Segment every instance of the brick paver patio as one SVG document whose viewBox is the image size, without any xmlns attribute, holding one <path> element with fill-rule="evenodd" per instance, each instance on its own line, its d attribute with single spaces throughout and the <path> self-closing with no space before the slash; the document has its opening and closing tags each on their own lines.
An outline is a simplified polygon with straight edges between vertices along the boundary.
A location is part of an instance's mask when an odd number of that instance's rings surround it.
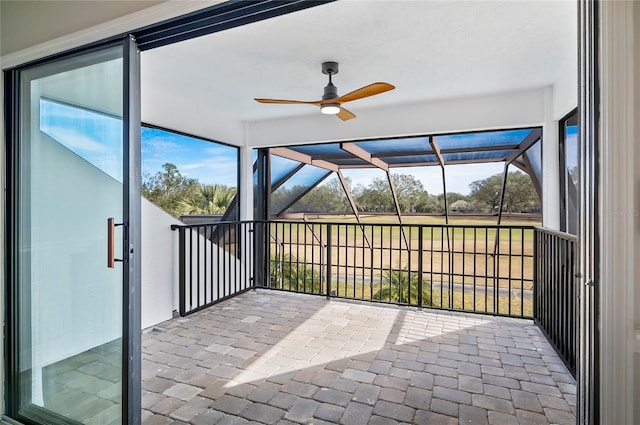
<svg viewBox="0 0 640 425">
<path fill-rule="evenodd" d="M 575 424 L 575 381 L 537 327 L 530 321 L 334 300 L 328 301 L 321 297 L 258 290 L 246 293 L 190 316 L 164 322 L 143 336 L 143 424 L 230 424 L 253 423 L 276 424 L 389 424 L 404 423 L 427 424 Z"/>
</svg>

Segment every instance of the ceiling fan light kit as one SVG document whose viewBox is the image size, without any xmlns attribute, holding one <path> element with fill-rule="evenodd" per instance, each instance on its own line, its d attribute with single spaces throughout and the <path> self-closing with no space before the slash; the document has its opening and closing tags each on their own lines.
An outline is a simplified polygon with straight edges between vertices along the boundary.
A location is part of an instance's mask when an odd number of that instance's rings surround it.
<svg viewBox="0 0 640 425">
<path fill-rule="evenodd" d="M 336 103 L 325 103 L 320 106 L 321 113 L 328 115 L 334 115 L 339 113 L 341 109 L 340 110 L 340 105 Z"/>
<path fill-rule="evenodd" d="M 340 119 L 344 121 L 352 119 L 356 117 L 353 113 L 342 107 L 342 104 L 348 102 L 376 95 L 396 88 L 389 83 L 379 82 L 362 87 L 340 97 L 337 92 L 337 88 L 332 81 L 332 76 L 339 72 L 339 66 L 337 62 L 327 61 L 322 64 L 322 73 L 329 76 L 329 81 L 327 85 L 324 89 L 324 93 L 321 100 L 317 101 L 309 101 L 287 100 L 275 99 L 255 98 L 256 102 L 271 104 L 309 104 L 319 106 L 322 114 L 333 115 L 337 115 Z"/>
</svg>

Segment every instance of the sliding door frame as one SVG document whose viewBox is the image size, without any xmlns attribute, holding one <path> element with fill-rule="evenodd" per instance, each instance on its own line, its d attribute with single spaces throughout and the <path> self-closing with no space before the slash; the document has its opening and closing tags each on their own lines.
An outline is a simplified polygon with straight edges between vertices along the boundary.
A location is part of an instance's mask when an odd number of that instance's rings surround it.
<svg viewBox="0 0 640 425">
<path fill-rule="evenodd" d="M 76 422 L 36 406 L 27 416 L 20 413 L 19 408 L 21 397 L 19 384 L 20 328 L 26 324 L 20 322 L 19 311 L 25 300 L 20 299 L 18 288 L 18 261 L 19 195 L 21 162 L 20 141 L 21 111 L 20 92 L 21 76 L 23 72 L 34 67 L 55 63 L 89 53 L 116 47 L 121 47 L 123 55 L 123 178 L 123 216 L 124 228 L 122 242 L 123 261 L 122 276 L 122 363 L 121 368 L 122 402 L 122 424 L 127 425 L 140 423 L 141 400 L 141 261 L 140 248 L 141 237 L 140 188 L 140 68 L 139 51 L 134 37 L 128 35 L 27 64 L 4 72 L 5 136 L 5 174 L 6 178 L 4 238 L 5 256 L 5 313 L 6 335 L 4 347 L 6 376 L 4 391 L 7 417 L 29 424 L 75 424 Z"/>
</svg>

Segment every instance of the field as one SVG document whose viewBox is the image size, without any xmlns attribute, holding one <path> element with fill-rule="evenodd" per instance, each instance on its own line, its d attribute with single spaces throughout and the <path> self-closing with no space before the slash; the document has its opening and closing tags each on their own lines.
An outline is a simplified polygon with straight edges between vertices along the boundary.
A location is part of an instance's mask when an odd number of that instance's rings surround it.
<svg viewBox="0 0 640 425">
<path fill-rule="evenodd" d="M 364 216 L 360 225 L 353 217 L 320 217 L 305 221 L 272 223 L 270 230 L 271 281 L 273 286 L 283 289 L 309 292 L 326 293 L 328 284 L 333 295 L 347 298 L 370 299 L 387 302 L 416 305 L 421 287 L 423 292 L 423 304 L 443 308 L 526 316 L 532 316 L 533 262 L 533 226 L 540 223 L 526 219 L 504 221 L 500 230 L 495 225 L 495 217 L 453 217 L 447 227 L 442 217 L 404 216 L 403 226 L 398 225 L 397 216 Z"/>
</svg>

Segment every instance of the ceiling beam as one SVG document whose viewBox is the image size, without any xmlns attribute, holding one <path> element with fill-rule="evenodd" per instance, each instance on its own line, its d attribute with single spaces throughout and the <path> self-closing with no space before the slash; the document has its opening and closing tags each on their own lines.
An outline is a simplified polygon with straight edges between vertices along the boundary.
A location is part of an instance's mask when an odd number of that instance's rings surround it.
<svg viewBox="0 0 640 425">
<path fill-rule="evenodd" d="M 295 161 L 306 164 L 315 166 L 330 171 L 337 172 L 339 169 L 338 165 L 329 162 L 325 160 L 315 159 L 308 155 L 288 148 L 276 147 L 278 148 L 270 148 L 269 151 L 272 154 Z"/>
<path fill-rule="evenodd" d="M 437 142 L 435 137 L 430 137 L 429 139 L 429 143 L 435 154 L 441 167 L 444 167 L 445 163 L 441 153 L 440 148 Z"/>
<path fill-rule="evenodd" d="M 341 149 L 383 170 L 388 171 L 389 167 L 387 163 L 377 158 L 373 157 L 370 153 L 354 144 L 355 143 L 341 143 L 340 145 Z"/>
</svg>

